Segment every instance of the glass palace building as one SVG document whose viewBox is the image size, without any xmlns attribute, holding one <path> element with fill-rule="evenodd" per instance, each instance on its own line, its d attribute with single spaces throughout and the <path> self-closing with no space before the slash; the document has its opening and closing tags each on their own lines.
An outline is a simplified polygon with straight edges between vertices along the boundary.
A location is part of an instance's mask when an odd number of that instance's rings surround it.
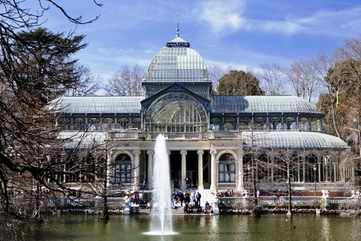
<svg viewBox="0 0 361 241">
<path fill-rule="evenodd" d="M 259 190 L 278 190 L 286 185 L 289 175 L 295 190 L 306 191 L 314 189 L 336 191 L 349 190 L 355 181 L 353 164 L 345 157 L 349 147 L 342 139 L 323 132 L 323 114 L 317 111 L 314 105 L 301 98 L 292 96 L 221 96 L 214 93 L 205 62 L 197 52 L 191 48 L 190 43 L 177 36 L 166 44 L 151 61 L 143 83 L 145 96 L 109 96 L 63 97 L 61 101 L 61 114 L 57 124 L 62 128 L 61 138 L 73 137 L 87 129 L 86 138 L 94 140 L 100 145 L 106 145 L 109 176 L 108 180 L 111 190 L 141 190 L 151 188 L 155 137 L 160 133 L 166 136 L 169 153 L 171 181 L 174 188 L 184 189 L 188 188 L 209 189 L 213 191 L 232 190 L 236 191 L 251 190 L 255 181 Z M 64 183 L 80 182 L 79 177 L 64 177 Z M 71 142 L 66 148 L 72 148 Z M 87 182 L 95 180 L 80 180 Z"/>
</svg>

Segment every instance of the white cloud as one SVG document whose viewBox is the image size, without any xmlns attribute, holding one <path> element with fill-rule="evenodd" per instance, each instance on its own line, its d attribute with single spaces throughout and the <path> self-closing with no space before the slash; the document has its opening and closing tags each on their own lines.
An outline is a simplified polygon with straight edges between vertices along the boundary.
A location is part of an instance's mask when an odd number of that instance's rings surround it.
<svg viewBox="0 0 361 241">
<path fill-rule="evenodd" d="M 257 30 L 255 31 L 270 32 L 275 32 L 285 34 L 293 34 L 301 31 L 305 28 L 304 27 L 296 22 L 294 22 L 291 20 L 269 21 L 271 20 L 249 20 L 248 22 L 247 29 L 252 31 Z"/>
<path fill-rule="evenodd" d="M 235 30 L 240 29 L 245 23 L 245 19 L 243 18 L 243 14 L 245 10 L 245 6 L 246 0 L 226 0 L 222 1 L 216 0 L 205 0 L 201 2 L 199 11 L 198 15 L 201 20 L 209 23 L 212 28 L 215 32 L 219 32 L 226 29 Z"/>
<path fill-rule="evenodd" d="M 214 60 L 207 60 L 207 65 L 211 67 L 212 66 L 216 66 L 223 70 L 223 71 L 234 70 L 241 70 L 250 72 L 255 73 L 257 74 L 262 72 L 262 69 L 259 67 L 241 63 L 227 62 L 218 61 Z"/>
<path fill-rule="evenodd" d="M 309 16 L 301 17 L 293 21 L 303 27 L 305 33 L 314 34 L 326 35 L 331 36 L 341 36 L 348 37 L 356 34 L 360 34 L 361 22 L 359 19 L 361 15 L 361 6 L 357 6 L 355 7 L 346 9 L 329 11 L 323 10 L 319 11 Z"/>
<path fill-rule="evenodd" d="M 221 1 L 213 0 L 203 0 L 198 6 L 198 20 L 209 24 L 214 32 L 225 32 L 241 30 L 248 31 L 271 32 L 289 35 L 300 33 L 309 34 L 316 34 L 330 36 L 342 36 L 347 37 L 360 33 L 361 23 L 359 19 L 361 15 L 361 6 L 357 6 L 352 8 L 337 10 L 322 10 L 316 11 L 308 15 L 303 16 L 284 17 L 277 20 L 272 20 L 265 18 L 248 18 L 246 15 L 246 0 L 225 0 Z"/>
<path fill-rule="evenodd" d="M 203 0 L 199 6 L 198 13 L 198 19 L 209 24 L 213 31 L 218 33 L 220 32 L 234 30 L 260 31 L 267 32 L 278 32 L 287 34 L 291 34 L 297 32 L 303 28 L 297 23 L 289 20 L 282 20 L 278 21 L 270 20 L 248 19 L 245 15 L 246 9 L 246 0 L 225 0 L 221 1 L 217 0 Z"/>
</svg>

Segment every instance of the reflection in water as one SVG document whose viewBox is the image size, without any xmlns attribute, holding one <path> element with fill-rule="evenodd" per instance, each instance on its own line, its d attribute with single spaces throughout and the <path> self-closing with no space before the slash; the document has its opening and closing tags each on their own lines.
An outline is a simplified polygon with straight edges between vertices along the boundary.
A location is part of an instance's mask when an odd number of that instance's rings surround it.
<svg viewBox="0 0 361 241">
<path fill-rule="evenodd" d="M 332 234 L 330 232 L 330 225 L 329 221 L 331 221 L 327 218 L 322 218 L 321 222 L 322 230 L 321 228 L 321 233 L 325 241 L 328 241 L 332 239 Z"/>
<path fill-rule="evenodd" d="M 218 224 L 219 216 L 211 216 L 210 223 L 210 227 L 208 239 L 209 241 L 218 240 L 219 240 L 219 233 Z"/>
<path fill-rule="evenodd" d="M 211 228 L 214 232 L 218 232 L 218 226 L 219 216 L 212 216 L 211 223 Z"/>
<path fill-rule="evenodd" d="M 51 218 L 45 225 L 34 227 L 30 230 L 32 238 L 25 239 L 28 241 L 97 241 L 101 240 L 112 241 L 211 241 L 219 240 L 226 241 L 282 241 L 286 240 L 299 241 L 357 241 L 361 240 L 361 221 L 356 218 L 322 217 L 316 218 L 311 215 L 307 216 L 297 215 L 293 218 L 293 226 L 290 226 L 290 220 L 283 215 L 269 215 L 256 219 L 250 216 L 179 216 L 175 217 L 174 227 L 179 231 L 179 235 L 162 237 L 158 236 L 146 236 L 141 234 L 149 229 L 150 216 L 144 216 L 135 217 L 129 216 L 113 216 L 107 225 L 100 221 L 95 217 L 85 218 L 82 216 L 69 216 L 57 218 Z"/>
</svg>

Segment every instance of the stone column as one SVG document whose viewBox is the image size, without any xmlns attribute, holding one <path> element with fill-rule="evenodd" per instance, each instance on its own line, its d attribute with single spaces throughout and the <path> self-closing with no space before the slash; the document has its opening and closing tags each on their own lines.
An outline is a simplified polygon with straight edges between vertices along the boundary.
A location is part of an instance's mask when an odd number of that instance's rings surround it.
<svg viewBox="0 0 361 241">
<path fill-rule="evenodd" d="M 133 191 L 137 191 L 139 188 L 139 167 L 140 161 L 139 163 L 140 155 L 140 150 L 136 150 L 132 153 L 134 153 L 133 170 Z"/>
<path fill-rule="evenodd" d="M 300 158 L 301 157 L 297 156 L 298 160 L 297 175 L 297 181 L 300 182 Z"/>
<path fill-rule="evenodd" d="M 211 191 L 216 191 L 216 181 L 217 177 L 216 168 L 216 150 L 210 150 L 211 158 L 211 183 L 210 187 Z"/>
<path fill-rule="evenodd" d="M 271 151 L 270 158 L 271 156 L 271 181 L 273 184 L 274 180 L 274 155 Z"/>
<path fill-rule="evenodd" d="M 238 154 L 238 173 L 237 177 L 238 175 L 238 180 L 237 187 L 238 191 L 244 191 L 243 178 L 244 178 L 243 171 L 243 151 L 239 151 Z"/>
<path fill-rule="evenodd" d="M 107 152 L 106 155 L 106 177 L 107 185 L 106 183 L 108 190 L 111 184 L 111 177 L 113 173 L 112 172 L 112 167 L 111 169 L 112 165 L 111 167 L 112 162 L 111 158 L 112 156 L 111 152 Z"/>
<path fill-rule="evenodd" d="M 318 164 L 318 182 L 321 183 L 321 164 L 319 160 L 317 166 Z"/>
<path fill-rule="evenodd" d="M 198 157 L 198 188 L 199 190 L 203 190 L 204 189 L 203 180 L 203 155 L 204 151 L 203 150 L 199 150 L 197 151 Z"/>
<path fill-rule="evenodd" d="M 302 156 L 303 163 L 302 161 L 303 167 L 302 166 L 303 170 L 303 183 L 307 182 L 306 181 L 306 163 L 305 165 L 306 159 L 304 153 Z"/>
<path fill-rule="evenodd" d="M 324 160 L 324 181 L 326 182 L 330 181 L 328 180 L 329 178 L 328 179 L 329 174 L 329 167 L 328 169 L 329 163 L 328 164 L 329 160 L 328 159 L 326 163 Z"/>
<path fill-rule="evenodd" d="M 185 190 L 187 188 L 185 180 L 186 178 L 186 159 L 187 151 L 185 150 L 181 150 L 181 179 L 182 179 L 181 182 L 181 186 L 182 190 Z"/>
<path fill-rule="evenodd" d="M 153 167 L 154 151 L 152 150 L 148 150 L 147 153 L 148 157 L 148 161 L 147 172 L 148 172 L 147 177 L 147 184 L 149 189 L 152 189 L 153 172 Z"/>
</svg>

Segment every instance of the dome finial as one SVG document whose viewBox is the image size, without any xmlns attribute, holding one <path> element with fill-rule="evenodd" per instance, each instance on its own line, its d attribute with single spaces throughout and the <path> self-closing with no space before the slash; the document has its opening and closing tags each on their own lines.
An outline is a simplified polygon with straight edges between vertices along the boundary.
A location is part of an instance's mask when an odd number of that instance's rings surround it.
<svg viewBox="0 0 361 241">
<path fill-rule="evenodd" d="M 180 32 L 179 21 L 177 24 L 176 33 L 176 37 L 180 37 Z"/>
</svg>

